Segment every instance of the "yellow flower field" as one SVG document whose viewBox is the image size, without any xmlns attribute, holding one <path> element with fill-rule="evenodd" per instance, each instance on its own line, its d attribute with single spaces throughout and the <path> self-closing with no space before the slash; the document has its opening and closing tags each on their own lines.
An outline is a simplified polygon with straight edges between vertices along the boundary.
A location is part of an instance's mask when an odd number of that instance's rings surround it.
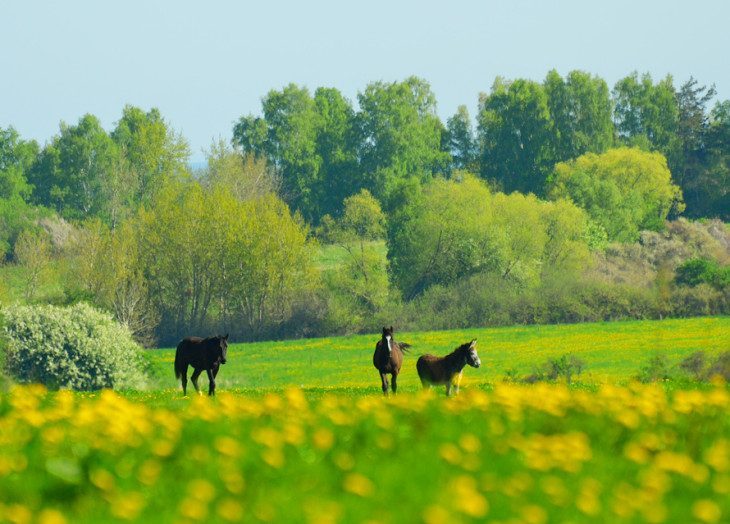
<svg viewBox="0 0 730 524">
<path fill-rule="evenodd" d="M 658 385 L 603 385 L 594 390 L 572 389 L 555 383 L 524 386 L 496 383 L 492 391 L 469 389 L 453 399 L 431 392 L 391 397 L 306 392 L 296 388 L 256 395 L 221 393 L 214 399 L 196 396 L 184 399 L 169 390 L 126 396 L 111 391 L 89 394 L 50 392 L 40 386 L 16 386 L 0 396 L 0 522 L 24 523 L 145 522 L 423 522 L 427 523 L 480 522 L 728 522 L 730 516 L 730 394 L 725 383 L 718 382 L 708 388 L 670 391 Z"/>
</svg>

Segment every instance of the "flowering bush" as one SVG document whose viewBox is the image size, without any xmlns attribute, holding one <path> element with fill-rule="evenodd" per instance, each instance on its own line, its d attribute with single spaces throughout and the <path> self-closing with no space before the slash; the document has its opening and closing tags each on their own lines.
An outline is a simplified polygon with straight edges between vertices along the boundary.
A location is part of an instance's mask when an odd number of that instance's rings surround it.
<svg viewBox="0 0 730 524">
<path fill-rule="evenodd" d="M 78 304 L 70 307 L 44 306 L 15 306 L 5 310 L 5 326 L 1 328 L 7 341 L 4 358 L 6 371 L 20 382 L 39 382 L 50 386 L 71 388 L 79 390 L 91 390 L 103 388 L 137 388 L 143 386 L 145 381 L 144 361 L 141 349 L 133 340 L 127 329 L 114 322 L 111 316 L 97 310 L 86 304 Z"/>
</svg>

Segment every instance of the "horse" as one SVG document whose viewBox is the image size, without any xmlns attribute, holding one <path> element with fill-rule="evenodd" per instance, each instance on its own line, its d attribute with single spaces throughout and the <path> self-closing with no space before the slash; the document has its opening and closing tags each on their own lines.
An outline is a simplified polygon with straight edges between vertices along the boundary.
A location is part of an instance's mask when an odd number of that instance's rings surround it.
<svg viewBox="0 0 730 524">
<path fill-rule="evenodd" d="M 377 342 L 373 358 L 373 365 L 379 372 L 382 383 L 383 394 L 388 395 L 388 386 L 387 374 L 391 374 L 391 389 L 394 394 L 397 393 L 397 377 L 400 371 L 402 365 L 403 355 L 411 346 L 407 343 L 400 343 L 395 341 L 393 337 L 393 327 L 388 328 L 383 327 L 381 339 Z"/>
<path fill-rule="evenodd" d="M 429 388 L 434 385 L 445 385 L 447 397 L 451 395 L 452 386 L 456 387 L 454 393 L 458 394 L 463 369 L 467 363 L 474 368 L 479 368 L 481 363 L 476 350 L 476 338 L 471 341 L 461 345 L 452 352 L 444 357 L 439 357 L 428 354 L 420 356 L 416 364 L 418 374 L 424 389 Z"/>
<path fill-rule="evenodd" d="M 214 395 L 216 385 L 215 378 L 221 364 L 226 364 L 228 333 L 224 336 L 217 336 L 205 338 L 195 337 L 188 337 L 181 340 L 177 347 L 175 356 L 174 367 L 176 378 L 181 379 L 184 397 L 186 394 L 188 365 L 192 366 L 194 370 L 191 379 L 196 391 L 200 393 L 197 381 L 200 374 L 205 370 L 209 380 L 209 396 Z"/>
</svg>

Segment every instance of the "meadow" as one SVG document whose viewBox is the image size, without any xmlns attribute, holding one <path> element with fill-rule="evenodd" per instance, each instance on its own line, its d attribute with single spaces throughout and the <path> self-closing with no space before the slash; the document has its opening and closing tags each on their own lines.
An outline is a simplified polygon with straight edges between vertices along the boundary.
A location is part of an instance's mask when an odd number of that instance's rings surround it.
<svg viewBox="0 0 730 524">
<path fill-rule="evenodd" d="M 572 522 L 728 522 L 730 511 L 730 389 L 721 379 L 708 384 L 639 384 L 631 379 L 649 356 L 666 353 L 672 363 L 700 349 L 713 353 L 728 350 L 730 318 L 705 318 L 682 320 L 504 328 L 425 333 L 395 333 L 415 346 L 405 360 L 400 394 L 384 399 L 371 358 L 377 335 L 325 339 L 230 345 L 227 364 L 221 368 L 217 397 L 183 396 L 172 374 L 173 349 L 150 351 L 156 382 L 149 391 L 93 392 L 50 391 L 39 385 L 13 386 L 0 394 L 0 522 L 57 524 L 113 522 L 270 522 L 347 523 Z M 418 391 L 414 365 L 418 352 L 445 353 L 470 338 L 477 338 L 483 367 L 465 370 L 461 394 L 447 399 L 442 390 Z M 534 364 L 571 352 L 583 358 L 588 369 L 572 386 L 562 383 L 515 384 L 502 380 L 509 369 L 528 374 Z"/>
<path fill-rule="evenodd" d="M 584 360 L 586 368 L 578 381 L 591 384 L 628 382 L 637 374 L 641 366 L 655 354 L 666 355 L 670 362 L 676 363 L 693 352 L 701 350 L 714 353 L 730 349 L 730 317 L 703 317 L 699 318 L 566 325 L 524 326 L 410 333 L 395 332 L 396 339 L 414 345 L 405 357 L 399 381 L 399 392 L 415 392 L 421 388 L 415 369 L 415 363 L 419 354 L 426 353 L 445 355 L 461 344 L 475 338 L 482 365 L 479 369 L 465 369 L 462 387 L 473 385 L 485 387 L 504 378 L 506 373 L 512 370 L 519 376 L 527 375 L 548 359 L 572 353 Z M 264 389 L 280 389 L 291 386 L 309 389 L 335 389 L 360 390 L 364 393 L 380 392 L 380 382 L 371 357 L 380 334 L 239 344 L 229 344 L 227 365 L 222 366 L 217 382 L 221 390 L 253 391 Z M 149 351 L 156 375 L 155 387 L 175 388 L 173 370 L 174 348 Z M 207 378 L 200 381 L 207 387 Z"/>
</svg>

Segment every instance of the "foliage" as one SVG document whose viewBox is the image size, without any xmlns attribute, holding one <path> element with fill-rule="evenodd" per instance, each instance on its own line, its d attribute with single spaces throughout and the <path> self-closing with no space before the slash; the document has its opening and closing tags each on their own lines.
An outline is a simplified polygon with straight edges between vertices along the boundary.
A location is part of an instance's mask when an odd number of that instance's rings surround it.
<svg viewBox="0 0 730 524">
<path fill-rule="evenodd" d="M 609 240 L 624 241 L 636 241 L 640 229 L 660 230 L 671 208 L 681 208 L 681 191 L 672 182 L 664 157 L 657 153 L 647 153 L 635 148 L 618 148 L 599 155 L 589 153 L 569 162 L 557 164 L 551 178 L 549 193 L 552 198 L 569 198 L 588 212 L 591 218 L 606 230 Z"/>
<path fill-rule="evenodd" d="M 15 244 L 14 251 L 15 259 L 19 265 L 26 269 L 25 292 L 25 298 L 26 302 L 32 302 L 37 294 L 39 288 L 46 280 L 51 278 L 51 244 L 45 232 L 41 232 L 32 230 L 25 230 L 18 238 Z"/>
<path fill-rule="evenodd" d="M 461 104 L 454 115 L 447 120 L 446 129 L 443 135 L 442 139 L 445 145 L 444 149 L 450 153 L 452 158 L 451 166 L 452 170 L 463 170 L 473 172 L 478 172 L 478 160 L 479 150 L 478 143 L 467 108 Z"/>
<path fill-rule="evenodd" d="M 244 155 L 237 151 L 230 148 L 224 141 L 221 140 L 212 144 L 207 155 L 207 167 L 203 176 L 203 181 L 207 188 L 217 188 L 221 190 L 230 192 L 236 199 L 241 201 L 259 198 L 272 193 L 279 193 L 281 185 L 281 181 L 273 171 L 268 167 L 265 159 L 249 153 Z"/>
<path fill-rule="evenodd" d="M 240 203 L 230 193 L 220 190 L 206 191 L 196 183 L 179 186 L 173 184 L 162 190 L 154 208 L 142 212 L 138 219 L 140 266 L 154 304 L 161 317 L 160 333 L 171 339 L 209 329 L 211 313 L 218 319 L 216 323 L 237 336 L 256 339 L 285 320 L 298 293 L 313 285 L 314 277 L 312 273 L 306 229 L 292 216 L 284 203 L 272 194 Z"/>
<path fill-rule="evenodd" d="M 356 117 L 358 136 L 358 153 L 365 187 L 380 201 L 389 213 L 404 203 L 404 191 L 409 195 L 412 185 L 429 180 L 433 173 L 442 172 L 449 161 L 449 154 L 441 150 L 443 125 L 436 114 L 436 99 L 429 85 L 425 80 L 415 77 L 410 77 L 402 82 L 387 83 L 375 82 L 368 85 L 364 91 L 358 94 L 360 110 Z"/>
<path fill-rule="evenodd" d="M 677 267 L 675 281 L 681 285 L 695 286 L 702 283 L 708 284 L 718 289 L 730 286 L 730 265 L 726 266 L 720 266 L 716 261 L 704 258 L 690 259 Z"/>
<path fill-rule="evenodd" d="M 550 203 L 538 200 L 534 195 L 492 193 L 484 183 L 467 174 L 462 174 L 449 180 L 435 179 L 424 187 L 422 197 L 406 206 L 399 223 L 390 228 L 388 245 L 394 280 L 407 298 L 412 298 L 435 284 L 448 285 L 476 273 L 491 272 L 526 285 L 535 285 L 547 273 L 554 271 L 570 272 L 579 271 L 588 261 L 588 251 L 585 235 L 587 223 L 584 213 L 566 200 Z"/>
<path fill-rule="evenodd" d="M 712 380 L 719 376 L 727 382 L 730 378 L 730 351 L 725 351 L 713 356 L 704 351 L 700 350 L 687 356 L 680 362 L 679 366 L 681 370 L 690 375 L 693 380 L 700 381 L 705 381 Z"/>
<path fill-rule="evenodd" d="M 521 79 L 509 82 L 497 77 L 489 95 L 480 95 L 478 122 L 478 130 L 481 154 L 481 176 L 486 179 L 496 181 L 500 188 L 509 193 L 515 191 L 543 195 L 545 181 L 554 162 L 554 154 L 551 141 L 553 124 L 550 115 L 547 96 L 541 85 L 535 82 Z"/>
<path fill-rule="evenodd" d="M 128 331 L 114 322 L 110 316 L 84 304 L 78 304 L 70 307 L 42 306 L 13 306 L 5 310 L 6 322 L 5 331 L 8 341 L 6 356 L 6 367 L 9 373 L 20 382 L 39 382 L 50 386 L 86 390 L 105 388 L 139 388 L 145 384 L 143 361 L 139 346 L 133 341 Z"/>
<path fill-rule="evenodd" d="M 522 382 L 529 383 L 534 383 L 540 381 L 556 381 L 562 379 L 569 385 L 571 384 L 574 376 L 579 376 L 584 370 L 586 366 L 585 362 L 573 353 L 564 354 L 557 358 L 550 358 L 540 366 L 535 367 L 532 374 L 524 378 Z"/>
<path fill-rule="evenodd" d="M 658 354 L 651 357 L 641 368 L 637 377 L 640 382 L 646 383 L 669 380 L 671 377 L 670 364 L 666 355 L 662 354 Z"/>
</svg>

